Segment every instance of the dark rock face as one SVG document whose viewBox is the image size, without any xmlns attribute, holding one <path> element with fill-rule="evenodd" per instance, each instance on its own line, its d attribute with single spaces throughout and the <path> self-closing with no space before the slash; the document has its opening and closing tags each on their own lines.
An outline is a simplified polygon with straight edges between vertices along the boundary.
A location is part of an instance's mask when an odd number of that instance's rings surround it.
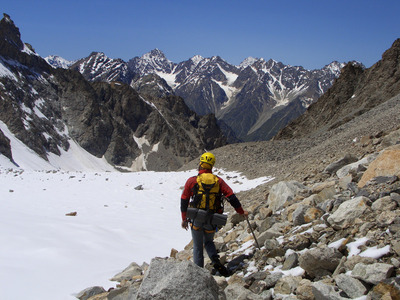
<svg viewBox="0 0 400 300">
<path fill-rule="evenodd" d="M 350 63 L 343 68 L 342 73 L 334 84 L 317 102 L 310 106 L 306 112 L 284 129 L 277 135 L 276 139 L 285 139 L 295 137 L 302 137 L 323 129 L 334 129 L 373 108 L 400 93 L 400 38 L 393 43 L 392 47 L 383 54 L 381 60 L 368 69 Z"/>
<path fill-rule="evenodd" d="M 174 95 L 174 93 L 170 86 L 166 82 L 165 80 L 154 74 L 150 74 L 143 77 L 136 76 L 131 80 L 131 85 L 135 90 L 141 94 L 148 95 L 157 98 L 166 97 L 164 96 Z"/>
<path fill-rule="evenodd" d="M 67 151 L 70 146 L 69 142 L 71 138 L 87 151 L 97 157 L 103 157 L 114 166 L 127 168 L 131 170 L 173 170 L 179 168 L 183 163 L 196 157 L 205 149 L 212 149 L 226 144 L 226 140 L 223 136 L 213 116 L 201 117 L 189 110 L 182 99 L 168 92 L 154 93 L 154 88 L 140 88 L 145 94 L 140 94 L 128 85 L 114 80 L 124 81 L 124 77 L 131 77 L 124 64 L 117 60 L 110 61 L 98 53 L 93 53 L 93 59 L 97 64 L 114 67 L 120 66 L 120 73 L 96 74 L 97 79 L 90 82 L 85 79 L 86 73 L 81 74 L 73 69 L 54 69 L 43 59 L 21 42 L 19 30 L 6 15 L 0 22 L 0 62 L 6 71 L 0 78 L 0 120 L 4 122 L 10 131 L 29 148 L 46 160 L 49 153 L 60 155 L 62 150 Z M 12 154 L 7 137 L 2 134 L 1 139 L 1 153 L 11 159 Z M 153 86 L 160 86 L 159 76 Z M 153 82 L 154 78 L 149 78 L 149 82 Z"/>
<path fill-rule="evenodd" d="M 12 161 L 12 155 L 11 150 L 10 141 L 4 134 L 0 129 L 0 153 L 7 157 L 8 158 Z"/>
</svg>

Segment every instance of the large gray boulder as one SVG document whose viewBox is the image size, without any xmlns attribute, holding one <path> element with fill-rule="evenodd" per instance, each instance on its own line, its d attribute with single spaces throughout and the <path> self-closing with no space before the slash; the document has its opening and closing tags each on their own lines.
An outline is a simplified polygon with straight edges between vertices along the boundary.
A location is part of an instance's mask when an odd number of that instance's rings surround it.
<svg viewBox="0 0 400 300">
<path fill-rule="evenodd" d="M 153 258 L 149 267 L 145 274 L 143 281 L 138 291 L 137 300 L 151 299 L 156 300 L 173 299 L 212 300 L 219 299 L 219 287 L 211 274 L 203 268 L 199 267 L 190 261 L 181 261 L 171 258 Z"/>
</svg>

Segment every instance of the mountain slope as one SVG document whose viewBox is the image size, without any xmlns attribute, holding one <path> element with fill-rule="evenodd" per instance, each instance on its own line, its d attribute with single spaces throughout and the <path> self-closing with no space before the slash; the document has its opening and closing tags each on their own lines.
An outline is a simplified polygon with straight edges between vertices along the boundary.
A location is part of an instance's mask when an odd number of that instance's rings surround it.
<svg viewBox="0 0 400 300">
<path fill-rule="evenodd" d="M 126 83 L 137 89 L 145 86 L 148 93 L 152 87 L 155 93 L 166 95 L 173 93 L 183 98 L 188 106 L 197 113 L 203 115 L 211 113 L 215 114 L 217 118 L 232 129 L 236 136 L 243 140 L 268 140 L 282 127 L 305 111 L 308 106 L 315 101 L 331 86 L 344 64 L 333 62 L 322 69 L 310 71 L 300 67 L 293 67 L 271 60 L 248 58 L 239 66 L 234 66 L 217 56 L 206 58 L 197 55 L 188 60 L 177 64 L 169 61 L 158 48 L 140 57 L 135 57 L 127 63 L 120 60 L 115 60 L 108 58 L 102 53 L 93 53 L 75 64 L 71 67 L 81 72 L 88 81 L 109 81 L 118 80 Z M 231 135 L 227 126 L 226 135 Z M 153 76 L 149 84 L 149 75 Z M 283 119 L 278 115 L 286 115 Z"/>
<path fill-rule="evenodd" d="M 392 47 L 383 54 L 381 60 L 368 69 L 365 69 L 358 65 L 352 64 L 348 64 L 343 70 L 341 75 L 335 83 L 317 102 L 310 106 L 306 112 L 278 133 L 276 139 L 287 139 L 297 137 L 301 137 L 317 133 L 326 130 L 333 129 L 351 120 L 400 93 L 400 38 L 393 43 Z"/>
<path fill-rule="evenodd" d="M 0 22 L 0 119 L 7 128 L 6 132 L 0 131 L 0 150 L 3 155 L 13 160 L 10 138 L 16 138 L 44 160 L 49 162 L 49 156 L 54 155 L 59 156 L 69 150 L 71 143 L 77 143 L 93 156 L 106 159 L 110 165 L 129 170 L 172 170 L 178 168 L 185 162 L 197 156 L 205 149 L 211 149 L 224 145 L 226 141 L 217 125 L 215 117 L 211 116 L 200 117 L 188 109 L 181 98 L 173 95 L 161 98 L 145 94 L 141 95 L 129 86 L 119 82 L 105 83 L 103 78 L 91 83 L 78 72 L 71 69 L 53 68 L 30 47 L 21 41 L 19 30 L 7 14 Z M 97 61 L 102 67 L 107 66 L 109 62 L 96 53 Z M 115 69 L 120 61 L 114 59 L 111 69 Z M 110 73 L 107 80 L 117 78 Z M 125 69 L 121 66 L 121 77 Z M 13 136 L 6 137 L 9 131 Z"/>
</svg>

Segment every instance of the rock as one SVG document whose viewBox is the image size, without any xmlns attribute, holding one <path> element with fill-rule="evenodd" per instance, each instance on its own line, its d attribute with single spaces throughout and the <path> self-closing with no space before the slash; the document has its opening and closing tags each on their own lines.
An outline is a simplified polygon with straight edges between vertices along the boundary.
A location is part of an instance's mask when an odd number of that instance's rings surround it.
<svg viewBox="0 0 400 300">
<path fill-rule="evenodd" d="M 94 286 L 85 289 L 77 294 L 75 297 L 81 300 L 86 300 L 93 296 L 106 292 L 104 288 L 99 286 Z"/>
<path fill-rule="evenodd" d="M 298 205 L 294 212 L 293 213 L 292 217 L 293 223 L 295 226 L 302 225 L 305 223 L 305 215 L 306 211 L 311 207 L 303 205 Z"/>
<path fill-rule="evenodd" d="M 390 211 L 384 210 L 377 216 L 376 220 L 379 225 L 388 225 L 393 224 L 397 220 L 399 215 L 399 211 L 398 210 L 392 211 L 394 210 Z"/>
<path fill-rule="evenodd" d="M 266 219 L 266 218 L 271 216 L 272 214 L 272 210 L 270 208 L 262 207 L 261 207 L 258 214 L 259 219 L 262 220 Z"/>
<path fill-rule="evenodd" d="M 348 189 L 349 185 L 352 181 L 353 179 L 352 175 L 346 175 L 348 176 L 343 176 L 343 177 L 339 179 L 339 187 L 343 190 L 344 190 Z"/>
<path fill-rule="evenodd" d="M 271 229 L 268 230 L 260 234 L 257 238 L 259 244 L 262 245 L 268 240 L 274 239 L 275 238 L 281 236 L 281 233 L 275 231 Z"/>
<path fill-rule="evenodd" d="M 339 295 L 339 293 L 335 290 L 333 286 L 320 282 L 316 282 L 312 284 L 312 288 L 313 294 L 316 300 L 337 300 L 348 299 Z"/>
<path fill-rule="evenodd" d="M 287 249 L 291 249 L 296 251 L 300 251 L 307 248 L 311 245 L 311 243 L 310 239 L 305 236 L 306 235 L 299 234 L 295 236 L 294 235 L 290 242 L 286 244 L 284 248 Z"/>
<path fill-rule="evenodd" d="M 321 209 L 313 207 L 307 209 L 304 215 L 304 219 L 305 223 L 309 223 L 319 219 L 324 213 Z"/>
<path fill-rule="evenodd" d="M 365 157 L 364 158 L 353 163 L 347 165 L 339 169 L 336 173 L 336 174 L 340 180 L 346 176 L 347 176 L 351 173 L 356 173 L 360 167 L 361 166 L 366 166 L 370 164 L 377 156 L 378 155 L 374 153 Z"/>
<path fill-rule="evenodd" d="M 356 265 L 360 263 L 367 264 L 373 264 L 377 262 L 377 260 L 373 258 L 367 257 L 362 257 L 358 255 L 354 255 L 356 256 L 349 257 L 344 263 L 344 266 L 347 271 L 352 271 Z"/>
<path fill-rule="evenodd" d="M 264 280 L 266 283 L 266 288 L 270 288 L 275 286 L 279 279 L 283 277 L 283 273 L 281 272 L 276 272 L 268 274 Z"/>
<path fill-rule="evenodd" d="M 277 284 L 276 284 L 274 289 L 275 293 L 280 294 L 290 294 L 295 293 L 297 287 L 302 279 L 300 276 L 285 276 L 278 280 Z"/>
<path fill-rule="evenodd" d="M 265 281 L 261 280 L 256 280 L 250 285 L 249 290 L 256 294 L 261 294 L 265 289 L 266 291 L 266 285 Z"/>
<path fill-rule="evenodd" d="M 383 263 L 376 263 L 368 265 L 362 263 L 358 263 L 354 268 L 351 273 L 352 276 L 365 282 L 370 283 L 376 285 L 381 281 L 388 278 L 393 274 L 394 268 L 392 265 Z"/>
<path fill-rule="evenodd" d="M 368 295 L 369 296 L 370 296 L 372 300 L 384 299 L 384 295 L 389 295 L 388 299 L 390 300 L 395 299 L 400 299 L 400 278 L 396 277 L 397 278 L 390 278 L 381 282 L 375 286 L 372 290 Z"/>
<path fill-rule="evenodd" d="M 343 255 L 336 249 L 325 246 L 319 248 L 314 248 L 307 251 L 302 254 L 299 259 L 299 266 L 304 269 L 307 274 L 312 277 L 321 277 L 325 275 L 330 275 L 336 268 L 340 262 Z"/>
<path fill-rule="evenodd" d="M 382 176 L 391 176 L 395 175 L 399 177 L 400 175 L 400 145 L 395 145 L 387 148 L 379 154 L 377 158 L 370 164 L 368 168 L 365 172 L 358 184 L 359 187 L 363 187 L 367 182 L 375 177 Z"/>
<path fill-rule="evenodd" d="M 311 189 L 312 193 L 315 194 L 316 194 L 327 188 L 334 187 L 335 185 L 335 181 L 333 180 L 329 180 L 331 181 L 325 181 L 321 183 L 317 183 L 312 186 Z"/>
<path fill-rule="evenodd" d="M 296 181 L 282 181 L 272 186 L 269 195 L 267 203 L 274 213 L 279 210 L 282 209 L 285 203 L 293 200 L 300 192 L 308 190 L 308 188 L 300 183 Z"/>
<path fill-rule="evenodd" d="M 77 212 L 76 211 L 74 212 L 67 213 L 64 215 L 69 216 L 77 216 Z"/>
<path fill-rule="evenodd" d="M 367 288 L 358 280 L 350 276 L 344 274 L 340 274 L 334 278 L 336 283 L 338 287 L 344 291 L 349 297 L 353 299 L 354 298 L 360 297 L 364 295 L 368 292 Z"/>
<path fill-rule="evenodd" d="M 238 284 L 231 284 L 226 287 L 224 291 L 226 296 L 226 299 L 249 300 L 262 300 L 263 298 L 240 285 Z M 191 298 L 187 298 L 185 299 L 189 299 Z"/>
<path fill-rule="evenodd" d="M 390 211 L 396 208 L 397 204 L 396 202 L 392 200 L 390 196 L 387 196 L 380 198 L 373 202 L 373 203 L 371 206 L 372 210 L 377 211 L 389 210 Z"/>
<path fill-rule="evenodd" d="M 344 166 L 357 161 L 359 159 L 353 155 L 349 154 L 346 155 L 341 159 L 327 166 L 324 171 L 325 173 L 332 174 Z"/>
<path fill-rule="evenodd" d="M 392 132 L 387 135 L 383 138 L 381 143 L 382 147 L 386 148 L 390 146 L 394 145 L 398 143 L 400 139 L 400 129 L 397 130 Z"/>
<path fill-rule="evenodd" d="M 317 194 L 318 198 L 318 203 L 325 202 L 325 201 L 333 198 L 336 193 L 336 190 L 334 186 L 332 186 L 324 189 Z"/>
<path fill-rule="evenodd" d="M 142 269 L 139 265 L 134 262 L 133 262 L 126 268 L 121 272 L 117 274 L 109 280 L 120 282 L 124 280 L 128 280 L 132 279 L 133 276 L 142 275 Z"/>
<path fill-rule="evenodd" d="M 277 240 L 275 239 L 269 239 L 265 241 L 264 244 L 265 249 L 270 251 L 271 250 L 275 249 L 280 247 L 280 246 Z M 400 248 L 400 245 L 399 246 Z"/>
<path fill-rule="evenodd" d="M 296 295 L 298 299 L 303 300 L 314 300 L 315 298 L 312 291 L 312 283 L 310 280 L 306 279 L 302 279 L 299 283 L 299 284 L 296 291 Z"/>
<path fill-rule="evenodd" d="M 294 252 L 294 253 L 289 254 L 286 258 L 282 268 L 282 270 L 289 270 L 297 266 L 298 264 L 298 254 Z"/>
<path fill-rule="evenodd" d="M 340 229 L 352 224 L 354 223 L 354 219 L 364 214 L 365 211 L 369 209 L 367 203 L 369 199 L 363 196 L 361 196 L 345 202 L 341 204 L 338 208 L 332 215 L 328 217 L 327 221 L 336 229 Z"/>
<path fill-rule="evenodd" d="M 167 259 L 159 258 L 152 259 L 149 267 L 146 272 L 137 294 L 137 300 L 146 299 L 199 299 L 218 299 L 218 292 L 219 288 L 216 282 L 210 273 L 205 269 L 200 267 L 189 261 L 180 261 L 170 258 Z"/>
<path fill-rule="evenodd" d="M 135 285 L 130 285 L 132 286 L 125 286 L 120 288 L 114 289 L 111 290 L 108 294 L 106 299 L 109 300 L 118 300 L 135 299 L 138 289 L 139 288 Z M 93 299 L 88 299 L 91 300 Z"/>
</svg>

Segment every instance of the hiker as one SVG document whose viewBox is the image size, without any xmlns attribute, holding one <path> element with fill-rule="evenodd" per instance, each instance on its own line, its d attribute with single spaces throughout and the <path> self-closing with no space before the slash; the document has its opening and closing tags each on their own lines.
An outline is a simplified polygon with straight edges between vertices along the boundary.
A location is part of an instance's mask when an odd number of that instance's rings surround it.
<svg viewBox="0 0 400 300">
<path fill-rule="evenodd" d="M 222 178 L 212 174 L 212 169 L 215 163 L 215 156 L 209 152 L 205 152 L 200 158 L 198 169 L 198 175 L 189 178 L 186 182 L 181 198 L 181 210 L 182 220 L 181 227 L 187 230 L 190 224 L 193 243 L 193 255 L 194 263 L 200 267 L 204 267 L 203 245 L 214 267 L 222 276 L 229 276 L 227 269 L 220 261 L 213 239 L 218 225 L 224 225 L 226 222 L 226 215 L 222 215 L 223 209 L 223 204 L 222 197 L 225 196 L 228 202 L 235 208 L 236 212 L 247 217 L 249 213 L 243 209 L 240 202 L 232 190 Z M 219 223 L 225 216 L 225 223 Z M 195 215 L 191 215 L 193 211 Z"/>
</svg>

